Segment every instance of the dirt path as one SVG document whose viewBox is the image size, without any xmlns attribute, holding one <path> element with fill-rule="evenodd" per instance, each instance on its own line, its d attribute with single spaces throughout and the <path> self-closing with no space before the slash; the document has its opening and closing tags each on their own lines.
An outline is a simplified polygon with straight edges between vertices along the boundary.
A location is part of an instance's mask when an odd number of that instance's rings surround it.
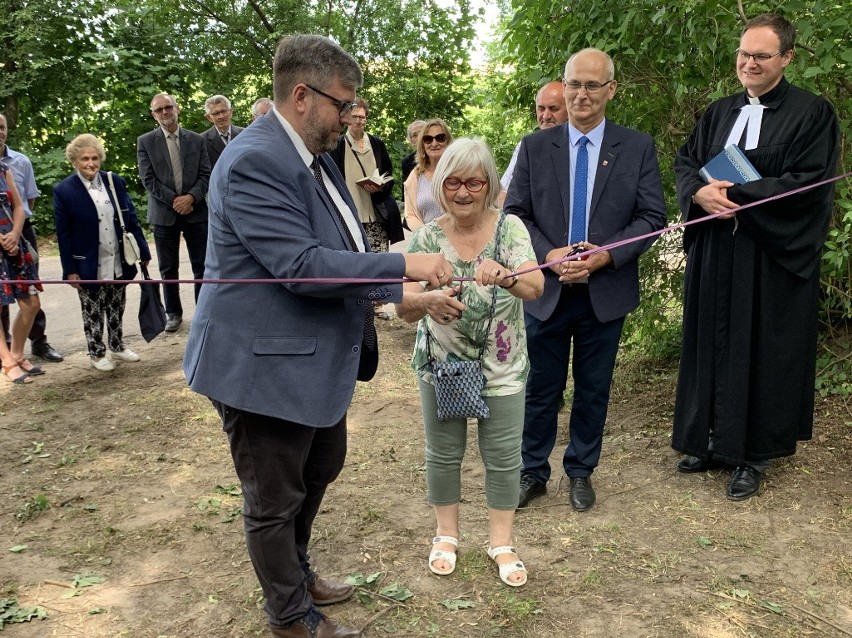
<svg viewBox="0 0 852 638">
<path fill-rule="evenodd" d="M 487 532 L 481 466 L 473 430 L 463 475 L 462 534 L 459 567 L 451 578 L 436 578 L 425 566 L 434 521 L 425 500 L 422 440 L 416 385 L 408 364 L 413 328 L 398 320 L 380 323 L 383 363 L 375 381 L 359 385 L 350 414 L 350 448 L 346 469 L 330 489 L 316 526 L 311 555 L 323 575 L 363 581 L 355 599 L 329 609 L 335 618 L 365 629 L 365 636 L 700 637 L 852 636 L 852 476 L 852 417 L 842 401 L 818 401 L 816 435 L 795 457 L 775 464 L 762 495 L 741 504 L 724 499 L 725 473 L 685 476 L 674 472 L 675 455 L 668 446 L 674 381 L 672 370 L 618 370 L 602 463 L 595 476 L 599 502 L 589 513 L 577 514 L 568 507 L 565 482 L 555 471 L 548 495 L 517 517 L 516 544 L 530 571 L 530 583 L 519 591 L 503 587 L 486 555 Z M 0 383 L 0 491 L 2 495 L 0 597 L 45 609 L 48 618 L 4 627 L 10 637 L 240 638 L 266 635 L 259 589 L 246 555 L 239 512 L 241 500 L 223 434 L 208 402 L 187 390 L 179 367 L 187 328 L 146 345 L 138 336 L 134 309 L 127 310 L 128 345 L 143 356 L 141 363 L 120 365 L 109 375 L 87 367 L 76 296 L 52 290 L 44 296 L 51 341 L 70 356 L 26 389 Z M 566 434 L 562 431 L 552 463 L 557 468 Z"/>
</svg>

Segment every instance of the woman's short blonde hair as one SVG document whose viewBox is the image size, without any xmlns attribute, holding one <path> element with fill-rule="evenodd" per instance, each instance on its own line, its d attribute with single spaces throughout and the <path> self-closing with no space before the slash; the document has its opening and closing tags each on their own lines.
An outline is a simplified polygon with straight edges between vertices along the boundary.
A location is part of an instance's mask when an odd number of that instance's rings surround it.
<svg viewBox="0 0 852 638">
<path fill-rule="evenodd" d="M 432 181 L 432 191 L 434 199 L 438 201 L 444 211 L 448 210 L 448 203 L 443 186 L 445 180 L 452 175 L 463 176 L 468 176 L 480 170 L 484 173 L 486 184 L 486 205 L 490 208 L 496 207 L 500 190 L 499 178 L 493 156 L 487 144 L 481 138 L 457 138 L 443 153 L 437 164 Z"/>
<path fill-rule="evenodd" d="M 96 151 L 101 162 L 105 161 L 106 153 L 103 144 L 98 138 L 91 134 L 82 134 L 77 136 L 66 146 L 65 153 L 67 159 L 73 166 L 83 150 L 83 149 L 92 148 Z"/>
<path fill-rule="evenodd" d="M 439 126 L 447 137 L 447 143 L 448 147 L 452 142 L 452 135 L 446 123 L 441 118 L 434 118 L 426 121 L 421 130 L 417 140 L 415 157 L 416 161 L 415 171 L 418 176 L 430 167 L 430 159 L 426 153 L 423 137 L 432 126 Z"/>
</svg>

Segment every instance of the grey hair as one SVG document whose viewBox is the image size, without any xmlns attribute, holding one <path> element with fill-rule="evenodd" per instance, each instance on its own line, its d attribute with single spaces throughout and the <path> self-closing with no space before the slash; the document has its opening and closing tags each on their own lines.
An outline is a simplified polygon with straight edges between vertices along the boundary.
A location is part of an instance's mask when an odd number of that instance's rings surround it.
<svg viewBox="0 0 852 638">
<path fill-rule="evenodd" d="M 158 98 L 165 98 L 169 99 L 174 106 L 178 106 L 176 100 L 172 95 L 164 92 L 160 92 L 153 96 L 149 107 L 153 109 L 153 105 L 154 101 Z"/>
<path fill-rule="evenodd" d="M 411 122 L 408 126 L 406 130 L 406 138 L 410 138 L 413 128 L 418 127 L 423 128 L 427 121 L 418 119 Z"/>
<path fill-rule="evenodd" d="M 87 148 L 94 148 L 101 162 L 105 161 L 106 153 L 103 144 L 98 138 L 91 134 L 86 133 L 77 136 L 66 146 L 65 155 L 69 162 L 73 165 L 83 150 Z"/>
<path fill-rule="evenodd" d="M 210 115 L 212 112 L 212 105 L 217 104 L 224 103 L 227 109 L 230 110 L 233 108 L 229 99 L 223 95 L 213 95 L 205 100 L 204 104 L 205 114 Z"/>
<path fill-rule="evenodd" d="M 293 88 L 300 83 L 314 86 L 321 90 L 337 79 L 345 88 L 356 90 L 361 87 L 363 80 L 361 68 L 355 58 L 330 39 L 319 35 L 294 34 L 283 37 L 279 42 L 275 55 L 273 69 L 273 91 L 275 104 L 281 104 L 288 100 Z"/>
<path fill-rule="evenodd" d="M 251 109 L 252 115 L 257 116 L 258 109 L 261 105 L 268 104 L 270 108 L 274 105 L 272 99 L 265 97 L 263 97 L 256 100 L 252 105 Z"/>
<path fill-rule="evenodd" d="M 447 199 L 444 194 L 443 184 L 446 179 L 456 173 L 469 174 L 481 169 L 485 175 L 486 185 L 486 204 L 490 207 L 496 207 L 500 189 L 499 177 L 491 150 L 481 138 L 458 138 L 448 146 L 437 163 L 432 180 L 432 194 L 443 210 L 447 211 L 448 205 Z"/>
<path fill-rule="evenodd" d="M 614 63 L 611 57 L 605 52 L 599 49 L 590 47 L 591 48 L 585 48 L 577 52 L 570 56 L 566 63 L 563 76 L 568 79 L 568 69 L 575 58 L 582 54 L 591 53 L 596 53 L 605 57 L 607 64 L 607 76 L 606 80 L 609 81 L 613 80 L 615 74 Z"/>
</svg>

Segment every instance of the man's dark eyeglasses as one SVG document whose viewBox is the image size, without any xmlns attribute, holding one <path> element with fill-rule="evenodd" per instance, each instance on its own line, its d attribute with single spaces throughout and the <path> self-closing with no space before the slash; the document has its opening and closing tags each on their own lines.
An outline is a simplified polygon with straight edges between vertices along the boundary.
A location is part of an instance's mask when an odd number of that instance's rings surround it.
<svg viewBox="0 0 852 638">
<path fill-rule="evenodd" d="M 601 89 L 614 81 L 615 80 L 610 80 L 604 83 L 592 81 L 592 82 L 581 83 L 576 81 L 567 81 L 563 83 L 565 87 L 572 91 L 578 91 L 582 88 L 586 90 L 589 93 L 593 93 Z"/>
<path fill-rule="evenodd" d="M 447 140 L 447 136 L 444 132 L 433 136 L 431 135 L 423 135 L 422 138 L 425 144 L 431 144 L 434 140 L 440 144 L 445 144 Z"/>
<path fill-rule="evenodd" d="M 453 177 L 449 177 L 443 181 L 443 187 L 450 191 L 458 191 L 463 184 L 467 191 L 473 193 L 477 193 L 483 189 L 487 182 L 483 180 L 475 178 L 463 180 Z"/>
<path fill-rule="evenodd" d="M 316 88 L 309 85 L 305 85 L 311 90 L 331 100 L 339 109 L 339 116 L 344 117 L 354 109 L 358 105 L 354 102 L 348 102 L 340 100 Z"/>
<path fill-rule="evenodd" d="M 151 109 L 153 113 L 159 114 L 165 111 L 169 110 L 173 110 L 175 107 L 175 105 L 167 105 L 165 106 L 160 107 L 152 109 Z"/>
</svg>

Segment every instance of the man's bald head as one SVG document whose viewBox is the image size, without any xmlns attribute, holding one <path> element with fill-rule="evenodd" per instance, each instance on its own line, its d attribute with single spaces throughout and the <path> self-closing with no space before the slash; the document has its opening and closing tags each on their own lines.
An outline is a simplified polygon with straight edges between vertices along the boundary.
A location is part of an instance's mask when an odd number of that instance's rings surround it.
<svg viewBox="0 0 852 638">
<path fill-rule="evenodd" d="M 541 87 L 536 96 L 536 118 L 540 129 L 548 128 L 561 125 L 568 121 L 568 114 L 563 91 L 562 83 L 558 81 L 551 81 Z"/>
</svg>

